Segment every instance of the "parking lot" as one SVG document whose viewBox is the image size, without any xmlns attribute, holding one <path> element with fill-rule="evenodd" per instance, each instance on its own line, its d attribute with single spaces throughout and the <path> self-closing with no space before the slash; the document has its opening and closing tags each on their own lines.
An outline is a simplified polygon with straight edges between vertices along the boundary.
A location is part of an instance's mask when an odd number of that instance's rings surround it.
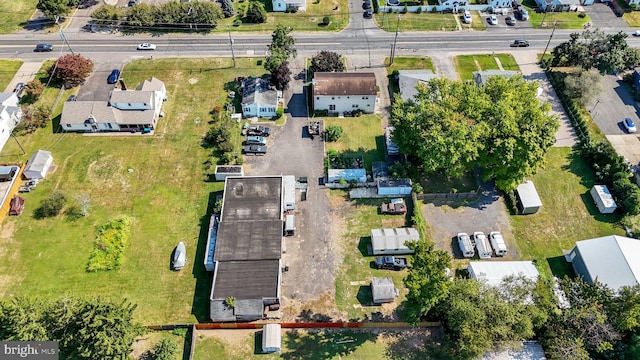
<svg viewBox="0 0 640 360">
<path fill-rule="evenodd" d="M 487 31 L 497 30 L 498 29 L 502 30 L 507 29 L 511 29 L 519 33 L 523 33 L 524 36 L 523 30 L 532 28 L 528 20 L 523 21 L 516 19 L 513 13 L 509 13 L 508 15 L 493 14 L 486 12 L 479 12 L 481 18 L 484 22 L 486 26 Z M 492 15 L 497 17 L 497 25 L 492 25 L 489 23 L 489 19 Z M 514 18 L 515 25 L 507 25 L 505 19 L 508 17 Z"/>
<path fill-rule="evenodd" d="M 94 61 L 94 70 L 79 89 L 78 96 L 78 101 L 107 101 L 111 92 L 117 84 L 107 84 L 107 78 L 113 69 L 117 69 L 122 70 L 124 63 L 105 60 Z M 126 81 L 126 72 L 120 76 Z M 130 86 L 136 87 L 139 84 L 126 84 Z"/>
</svg>

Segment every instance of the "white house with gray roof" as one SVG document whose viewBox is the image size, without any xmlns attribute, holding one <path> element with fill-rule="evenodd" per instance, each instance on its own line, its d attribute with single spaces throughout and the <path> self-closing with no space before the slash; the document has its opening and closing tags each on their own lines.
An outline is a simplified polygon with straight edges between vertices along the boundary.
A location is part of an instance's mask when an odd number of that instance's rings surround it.
<svg viewBox="0 0 640 360">
<path fill-rule="evenodd" d="M 640 240 L 616 235 L 602 237 L 579 241 L 566 257 L 572 264 L 574 271 L 588 283 L 592 284 L 598 282 L 607 286 L 616 292 L 625 286 L 633 286 L 640 283 Z"/>
<path fill-rule="evenodd" d="M 339 115 L 343 113 L 360 110 L 366 113 L 373 113 L 375 110 L 377 91 L 376 79 L 374 73 L 348 73 L 326 72 L 316 72 L 312 84 L 312 98 L 313 110 L 327 110 L 330 115 Z"/>
<path fill-rule="evenodd" d="M 243 91 L 241 104 L 242 108 L 243 117 L 247 118 L 250 117 L 275 117 L 281 95 L 282 93 L 270 87 L 269 81 L 261 78 L 250 78 L 242 83 L 242 87 Z"/>
<path fill-rule="evenodd" d="M 65 102 L 61 116 L 60 125 L 64 131 L 73 132 L 121 132 L 142 131 L 146 129 L 150 131 L 154 130 L 157 123 L 158 118 L 162 116 L 162 104 L 166 99 L 166 89 L 163 82 L 155 77 L 144 81 L 134 90 L 126 90 L 114 89 L 111 93 L 108 101 L 75 101 Z"/>
<path fill-rule="evenodd" d="M 22 116 L 22 111 L 19 105 L 18 106 L 19 100 L 15 93 L 4 92 L 0 94 L 0 150 L 2 149 L 8 140 L 13 130 L 21 120 Z"/>
</svg>

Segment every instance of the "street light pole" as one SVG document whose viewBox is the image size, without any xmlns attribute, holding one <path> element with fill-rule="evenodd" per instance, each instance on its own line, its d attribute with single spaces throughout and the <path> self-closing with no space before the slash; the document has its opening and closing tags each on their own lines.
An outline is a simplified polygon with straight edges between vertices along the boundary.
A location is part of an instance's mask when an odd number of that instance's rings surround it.
<svg viewBox="0 0 640 360">
<path fill-rule="evenodd" d="M 541 63 L 543 63 L 545 67 L 545 69 L 548 67 L 545 59 L 545 56 L 551 41 L 555 31 L 557 23 L 555 20 L 553 28 L 547 43 L 544 50 L 541 61 Z"/>
<path fill-rule="evenodd" d="M 228 31 L 230 43 L 232 58 L 233 62 L 233 66 L 235 69 L 236 65 L 236 62 L 234 52 L 234 46 L 233 48 L 234 41 L 231 37 L 230 26 L 228 26 Z"/>
<path fill-rule="evenodd" d="M 392 65 L 394 61 L 396 45 L 398 36 L 399 28 L 400 15 L 398 15 L 397 22 L 396 30 L 394 39 L 393 46 L 391 51 L 390 64 L 388 65 Z"/>
<path fill-rule="evenodd" d="M 72 55 L 75 55 L 71 47 L 64 34 L 62 27 L 59 23 L 59 18 L 56 14 L 54 18 L 55 19 L 55 23 L 58 25 L 59 29 L 60 35 L 64 42 L 67 46 Z"/>
</svg>

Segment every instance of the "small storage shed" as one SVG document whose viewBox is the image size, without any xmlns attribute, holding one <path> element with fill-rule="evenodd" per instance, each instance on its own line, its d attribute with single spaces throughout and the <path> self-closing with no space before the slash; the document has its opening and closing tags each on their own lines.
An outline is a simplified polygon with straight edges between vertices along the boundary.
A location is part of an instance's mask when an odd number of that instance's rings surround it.
<svg viewBox="0 0 640 360">
<path fill-rule="evenodd" d="M 590 191 L 590 193 L 593 199 L 595 204 L 600 212 L 604 214 L 607 213 L 612 213 L 616 210 L 617 206 L 613 198 L 606 185 L 594 185 Z"/>
<path fill-rule="evenodd" d="M 517 188 L 516 192 L 518 204 L 518 208 L 521 215 L 530 214 L 534 214 L 542 207 L 542 203 L 538 195 L 536 188 L 531 180 L 527 180 L 524 184 L 520 184 Z"/>
<path fill-rule="evenodd" d="M 405 243 L 419 240 L 419 232 L 414 228 L 395 228 L 391 229 L 387 228 L 388 229 L 372 229 L 371 233 L 372 251 L 373 255 L 383 255 L 406 254 L 414 254 L 413 250 L 409 249 Z"/>
<path fill-rule="evenodd" d="M 400 179 L 390 179 L 378 180 L 377 191 L 378 195 L 386 195 L 390 196 L 403 195 L 410 195 L 412 191 L 412 184 L 411 179 L 405 178 Z"/>
<path fill-rule="evenodd" d="M 281 351 L 281 324 L 266 324 L 263 326 L 262 337 L 262 353 L 272 353 Z"/>
<path fill-rule="evenodd" d="M 52 164 L 53 158 L 50 151 L 43 150 L 38 150 L 30 157 L 23 172 L 24 176 L 28 179 L 44 179 L 51 164 Z"/>
<path fill-rule="evenodd" d="M 283 175 L 283 205 L 285 211 L 290 210 L 295 210 L 296 181 L 295 176 L 291 175 Z"/>
<path fill-rule="evenodd" d="M 242 166 L 238 165 L 218 165 L 215 169 L 215 177 L 216 181 L 223 181 L 229 176 L 244 176 L 244 171 Z"/>
<path fill-rule="evenodd" d="M 395 298 L 398 294 L 398 292 L 394 285 L 391 277 L 380 278 L 374 277 L 371 282 L 371 289 L 372 293 L 373 303 L 378 304 L 393 302 Z"/>
</svg>

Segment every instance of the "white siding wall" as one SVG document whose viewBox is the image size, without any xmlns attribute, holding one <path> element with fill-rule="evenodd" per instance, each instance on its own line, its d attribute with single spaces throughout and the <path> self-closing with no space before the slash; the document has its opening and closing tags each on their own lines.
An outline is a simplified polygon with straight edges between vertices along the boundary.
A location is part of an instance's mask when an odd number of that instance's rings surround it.
<svg viewBox="0 0 640 360">
<path fill-rule="evenodd" d="M 352 95 L 350 96 L 315 96 L 314 101 L 314 110 L 327 110 L 341 113 L 347 111 L 351 111 L 359 109 L 364 111 L 366 113 L 373 113 L 375 110 L 376 95 L 366 95 L 364 96 Z"/>
</svg>

